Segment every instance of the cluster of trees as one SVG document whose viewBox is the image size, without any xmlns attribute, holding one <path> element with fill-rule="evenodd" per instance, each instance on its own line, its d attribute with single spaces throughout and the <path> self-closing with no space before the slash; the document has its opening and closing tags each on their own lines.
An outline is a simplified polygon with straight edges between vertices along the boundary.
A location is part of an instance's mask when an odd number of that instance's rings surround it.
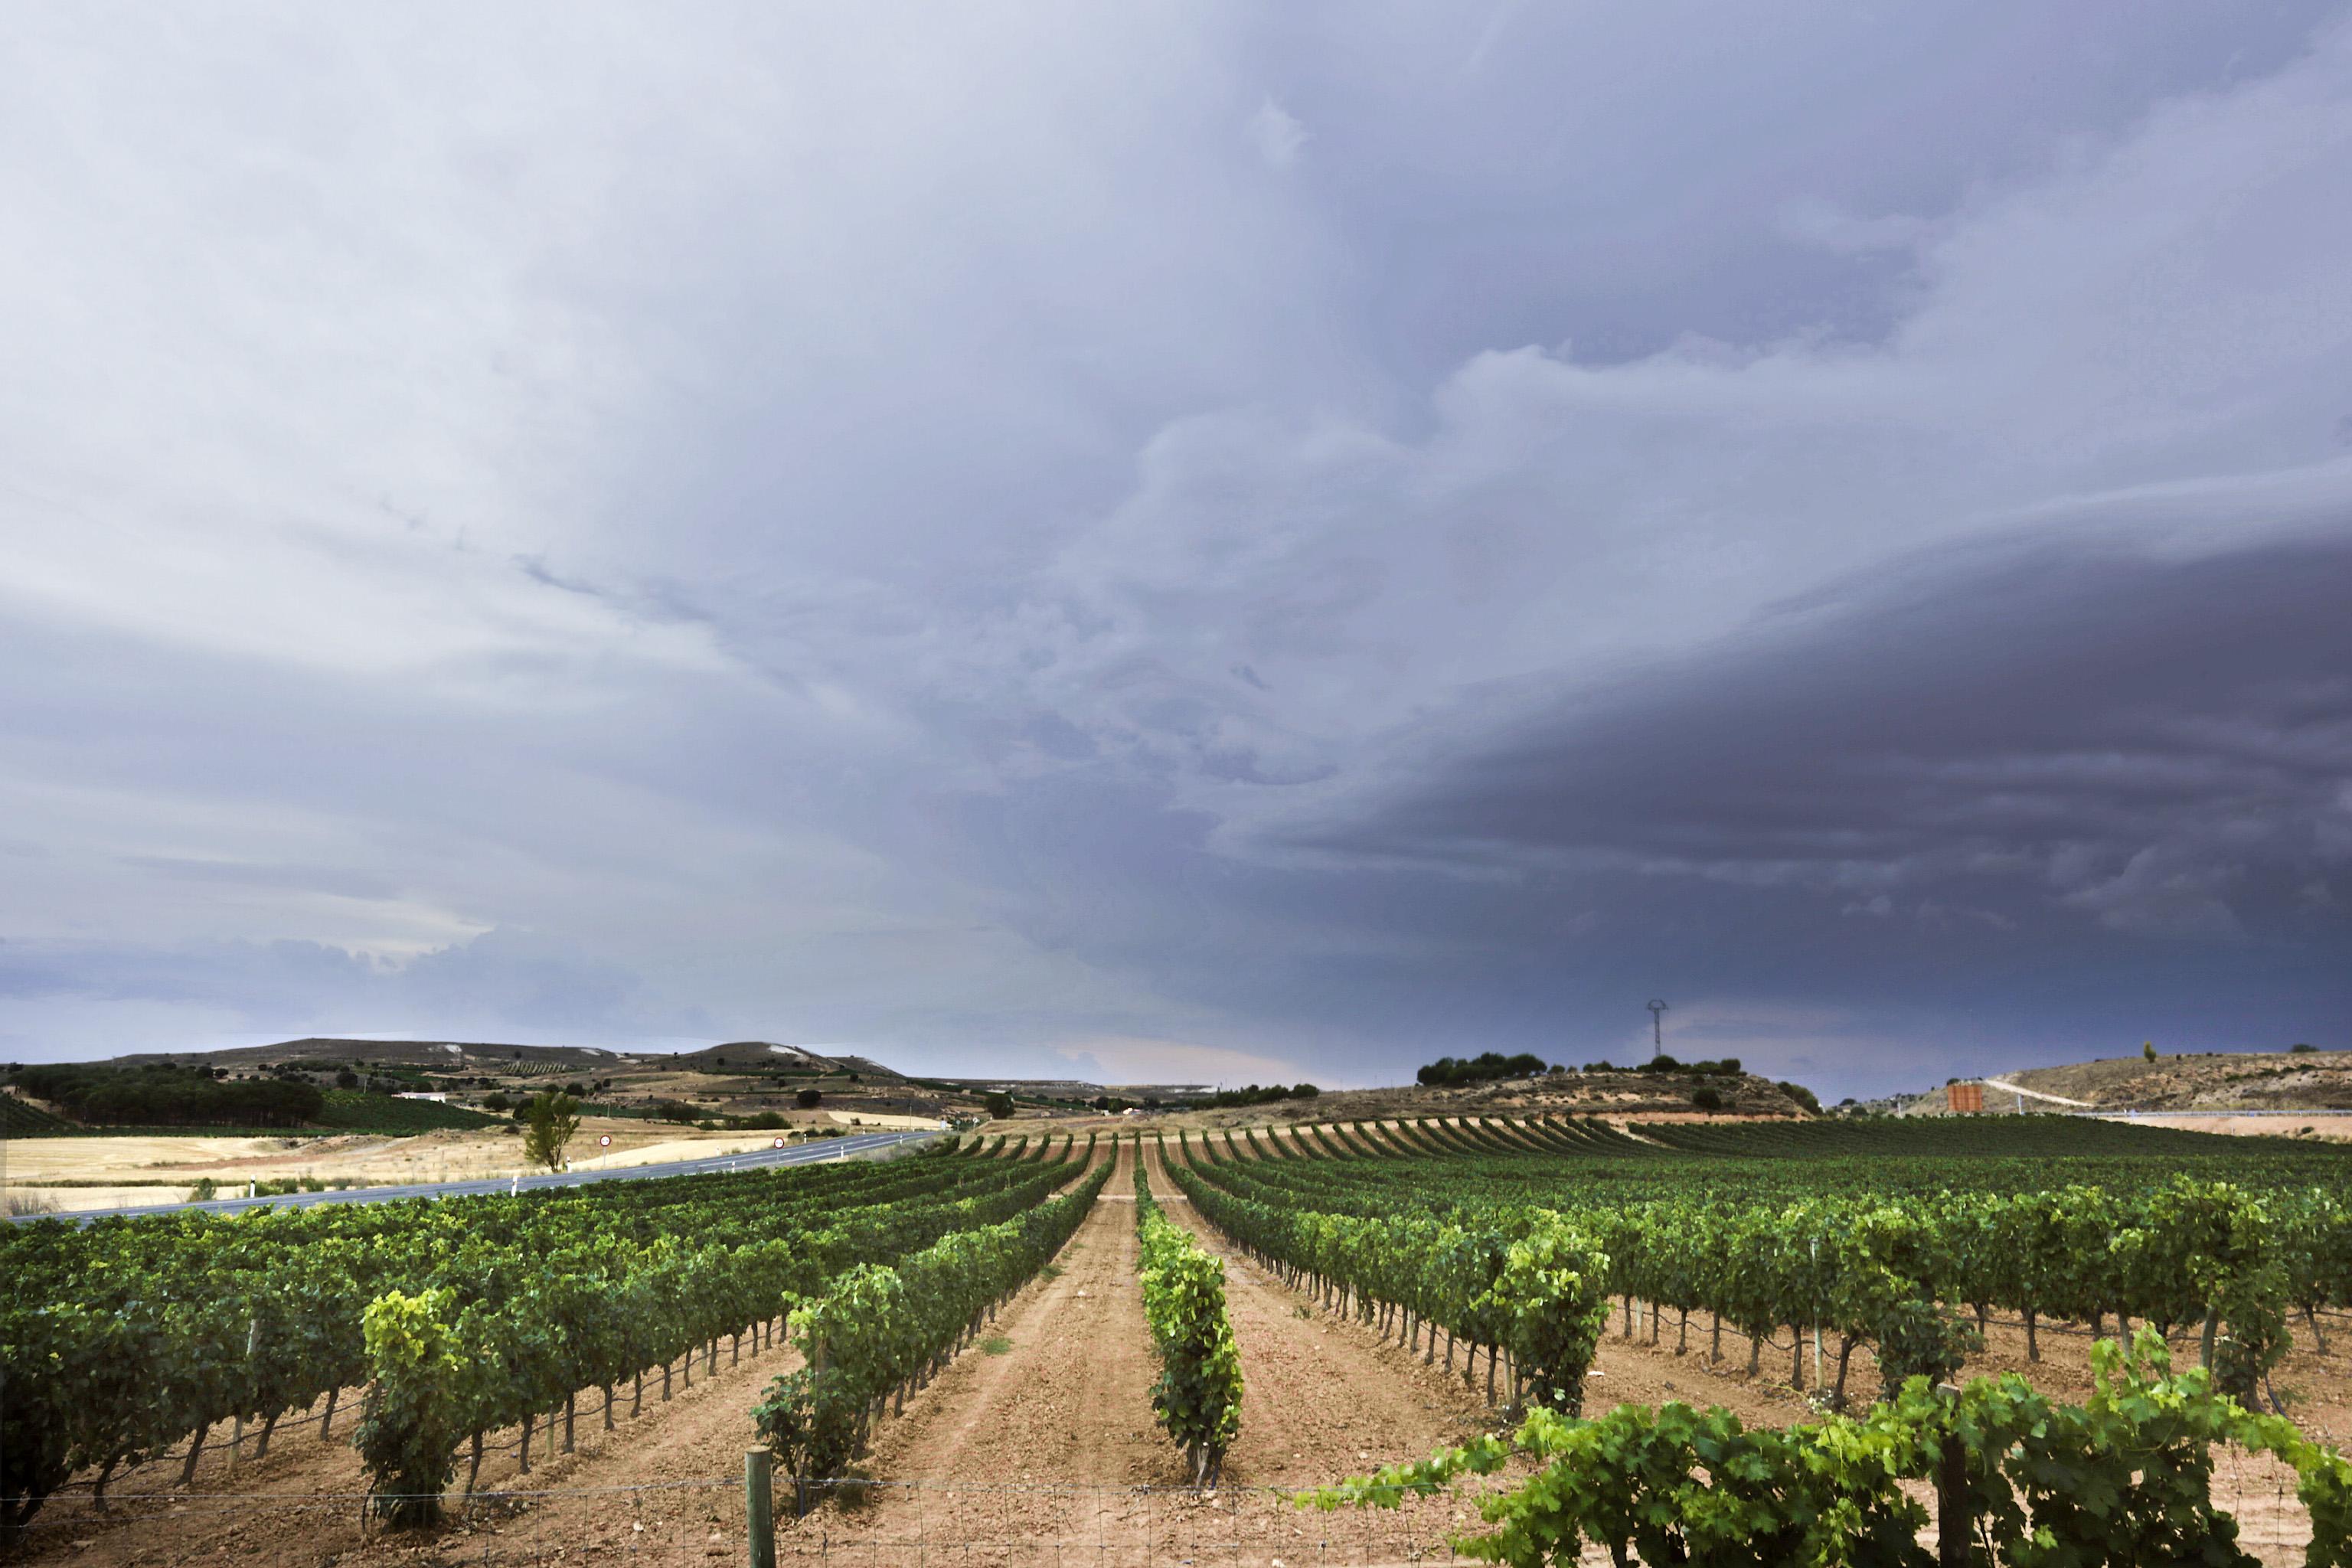
<svg viewBox="0 0 2352 1568">
<path fill-rule="evenodd" d="M 1697 1076 L 1738 1077 L 1744 1071 L 1740 1058 L 1733 1058 L 1685 1063 L 1668 1054 L 1659 1053 L 1644 1064 L 1620 1068 L 1605 1058 L 1585 1065 L 1582 1070 L 1588 1072 L 1633 1071 L 1655 1074 L 1681 1074 Z"/>
<path fill-rule="evenodd" d="M 336 1089 L 387 1096 L 404 1092 L 427 1092 L 431 1087 L 430 1081 L 421 1077 L 371 1073 L 362 1074 L 347 1066 L 335 1073 L 332 1082 Z"/>
<path fill-rule="evenodd" d="M 320 1090 L 309 1083 L 274 1079 L 221 1080 L 211 1068 L 159 1064 L 132 1068 L 81 1064 L 27 1066 L 16 1077 L 26 1092 L 57 1106 L 77 1121 L 94 1125 L 297 1127 L 318 1118 L 325 1101 Z"/>
<path fill-rule="evenodd" d="M 1301 1083 L 1290 1086 L 1274 1085 L 1262 1087 L 1255 1084 L 1237 1089 L 1218 1091 L 1206 1103 L 1219 1108 L 1245 1107 L 1287 1100 L 1313 1100 L 1320 1095 L 1319 1086 L 1310 1083 Z"/>
<path fill-rule="evenodd" d="M 1548 1064 L 1529 1052 L 1507 1057 L 1489 1050 L 1475 1058 L 1444 1057 L 1420 1068 L 1416 1076 L 1420 1084 L 1432 1087 L 1449 1087 L 1492 1080 L 1538 1076 L 1548 1072 Z"/>
</svg>

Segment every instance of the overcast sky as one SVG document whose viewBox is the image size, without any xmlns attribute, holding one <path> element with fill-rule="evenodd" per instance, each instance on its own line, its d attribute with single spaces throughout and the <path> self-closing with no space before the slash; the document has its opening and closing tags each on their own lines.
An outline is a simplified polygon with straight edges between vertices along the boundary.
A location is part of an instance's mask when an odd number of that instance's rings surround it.
<svg viewBox="0 0 2352 1568">
<path fill-rule="evenodd" d="M 0 1058 L 37 1059 L 348 1032 L 629 1046 L 740 1037 L 857 1047 L 904 1068 L 1215 1079 L 1391 1080 L 1439 1053 L 1526 1048 L 1567 1062 L 1645 1054 L 1652 996 L 1683 1056 L 1731 1055 L 1838 1096 L 2131 1050 L 2352 1043 L 2352 14 L 2344 4 L 2156 0 L 1224 5 L 55 5 L 16 12 L 0 48 Z"/>
</svg>

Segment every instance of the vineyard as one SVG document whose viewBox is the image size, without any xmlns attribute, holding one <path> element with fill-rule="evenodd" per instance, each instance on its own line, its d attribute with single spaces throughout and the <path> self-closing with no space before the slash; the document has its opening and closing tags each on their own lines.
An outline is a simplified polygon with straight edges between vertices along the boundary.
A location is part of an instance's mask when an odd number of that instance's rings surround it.
<svg viewBox="0 0 2352 1568">
<path fill-rule="evenodd" d="M 791 1300 L 819 1295 L 838 1274 L 1025 1213 L 1068 1179 L 1067 1158 L 1008 1165 L 945 1159 L 599 1185 L 544 1194 L 275 1211 L 228 1223 L 200 1215 L 21 1227 L 5 1237 L 5 1405 L 0 1405 L 0 1496 L 8 1526 L 25 1526 L 70 1476 L 89 1471 L 99 1500 L 113 1475 L 184 1440 L 184 1474 L 192 1474 L 217 1423 L 259 1423 L 254 1458 L 264 1458 L 279 1416 L 323 1399 L 352 1386 L 367 1390 L 354 1433 L 381 1514 L 395 1525 L 435 1522 L 465 1445 L 478 1462 L 485 1432 L 520 1424 L 526 1474 L 534 1421 L 573 1423 L 580 1392 L 598 1390 L 609 1423 L 619 1383 L 641 1404 L 646 1373 L 691 1379 L 695 1353 L 714 1365 L 721 1336 L 759 1348 Z"/>
<path fill-rule="evenodd" d="M 1635 1129 L 1635 1136 L 1593 1125 L 1528 1123 L 1315 1128 L 1286 1148 L 1253 1133 L 1190 1144 L 1174 1177 L 1212 1223 L 1330 1305 L 1424 1354 L 1484 1369 L 1490 1401 L 1505 1357 L 1504 1402 L 1531 1411 L 1517 1446 L 1545 1463 L 1547 1479 L 1488 1511 L 1503 1527 L 1484 1540 L 1507 1559 L 1588 1542 L 1658 1563 L 1776 1542 L 1754 1561 L 1808 1560 L 1875 1542 L 1892 1562 L 1929 1516 L 1899 1483 L 1933 1480 L 1958 1562 L 1979 1539 L 2001 1562 L 2149 1561 L 2234 1533 L 2198 1474 L 2203 1447 L 2222 1439 L 2273 1453 L 2294 1468 L 2316 1535 L 2312 1562 L 2343 1563 L 2352 1549 L 2352 1468 L 2285 1421 L 2270 1373 L 2285 1352 L 2290 1310 L 2322 1345 L 2318 1312 L 2352 1306 L 2352 1226 L 2338 1154 L 2280 1149 L 2204 1152 L 2188 1175 L 2169 1151 L 2066 1157 L 2064 1185 L 2048 1186 L 2053 1158 L 1998 1147 L 2075 1135 L 2072 1124 L 2011 1122 L 1972 1158 L 1855 1155 L 1853 1138 L 1727 1129 Z M 1738 1422 L 1624 1410 L 1585 1423 L 1586 1376 L 1614 1306 L 1628 1339 L 1644 1328 L 1653 1345 L 1671 1313 L 1679 1352 L 1699 1311 L 1716 1360 L 1727 1325 L 1748 1343 L 1751 1375 L 1763 1345 L 1786 1328 L 1791 1388 L 1803 1389 L 1806 1335 L 1833 1335 L 1835 1371 L 1825 1410 L 1843 1415 L 1856 1352 L 1869 1354 L 1880 1377 L 1870 1418 L 1745 1444 Z M 2044 1321 L 2114 1325 L 2087 1410 L 2053 1405 L 2018 1378 L 1944 1394 L 1995 1310 L 2020 1315 L 2033 1359 Z M 1318 1499 L 1378 1503 L 1500 1465 L 1512 1445 L 1491 1438 Z M 2197 1328 L 2197 1373 L 2172 1378 L 2167 1338 L 2183 1324 Z M 2116 1500 L 2114 1508 L 2082 1509 L 2085 1492 Z M 2149 1454 L 2178 1454 L 2178 1466 L 2147 1467 Z M 1734 1456 L 1741 1486 L 1722 1484 Z"/>
<path fill-rule="evenodd" d="M 1263 1498 L 1265 1531 L 1354 1546 L 1356 1562 L 1405 1561 L 1393 1538 L 1509 1561 L 1998 1563 L 2352 1563 L 2352 1472 L 2341 1457 L 2352 1290 L 2347 1155 L 2332 1148 L 2063 1121 L 1616 1124 L 1586 1118 L 1451 1118 L 1118 1137 L 983 1135 L 898 1161 L 628 1182 L 509 1197 L 23 1226 L 0 1236 L 0 1481 L 14 1549 L 37 1557 L 87 1537 L 110 1497 L 189 1498 L 275 1470 L 281 1421 L 317 1426 L 301 1465 L 354 1464 L 372 1531 L 341 1551 L 480 1524 L 484 1508 L 534 1508 L 627 1552 L 592 1498 L 521 1503 L 533 1472 L 628 1481 L 678 1432 L 683 1472 L 707 1478 L 753 1442 L 772 1457 L 780 1549 L 893 1563 L 948 1539 L 1049 1562 L 1088 1528 L 1146 1563 L 1200 1550 L 1202 1500 Z M 2275 1536 L 2241 1542 L 2241 1473 L 2268 1477 Z M 100 1541 L 131 1563 L 153 1515 L 119 1504 Z M 593 1439 L 644 1423 L 635 1449 Z"/>
</svg>

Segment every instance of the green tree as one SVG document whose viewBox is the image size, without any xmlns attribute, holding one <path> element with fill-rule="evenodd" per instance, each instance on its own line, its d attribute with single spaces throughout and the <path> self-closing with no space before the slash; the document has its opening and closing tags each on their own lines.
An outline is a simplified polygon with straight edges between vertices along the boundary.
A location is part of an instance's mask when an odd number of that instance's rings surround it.
<svg viewBox="0 0 2352 1568">
<path fill-rule="evenodd" d="M 806 1088 L 798 1091 L 795 1097 L 795 1103 L 798 1108 L 805 1110 L 814 1109 L 820 1105 L 823 1098 L 821 1091 L 813 1088 Z"/>
<path fill-rule="evenodd" d="M 2151 1040 L 2144 1043 L 2143 1054 L 2146 1060 L 2153 1062 L 2158 1058 Z"/>
<path fill-rule="evenodd" d="M 525 1151 L 533 1163 L 545 1164 L 551 1171 L 562 1170 L 565 1147 L 579 1130 L 578 1103 L 567 1095 L 551 1092 L 535 1096 L 528 1108 Z"/>
</svg>

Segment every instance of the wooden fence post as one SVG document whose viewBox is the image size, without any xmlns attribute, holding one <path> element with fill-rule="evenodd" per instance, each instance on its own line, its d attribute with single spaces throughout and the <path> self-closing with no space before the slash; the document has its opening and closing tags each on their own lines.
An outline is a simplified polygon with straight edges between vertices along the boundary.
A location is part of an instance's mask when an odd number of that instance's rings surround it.
<svg viewBox="0 0 2352 1568">
<path fill-rule="evenodd" d="M 766 1448 L 748 1447 L 744 1456 L 744 1471 L 750 1568 L 775 1568 L 774 1516 L 772 1494 L 772 1457 Z"/>
</svg>

